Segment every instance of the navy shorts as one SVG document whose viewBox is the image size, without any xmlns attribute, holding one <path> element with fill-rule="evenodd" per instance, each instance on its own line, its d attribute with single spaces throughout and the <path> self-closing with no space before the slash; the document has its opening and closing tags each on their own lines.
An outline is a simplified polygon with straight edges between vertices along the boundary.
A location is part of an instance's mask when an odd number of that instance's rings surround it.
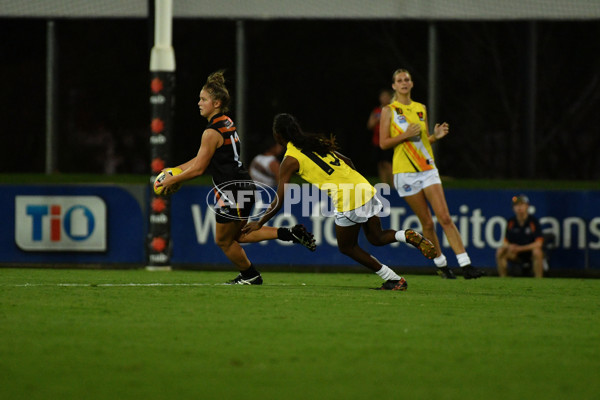
<svg viewBox="0 0 600 400">
<path fill-rule="evenodd" d="M 248 220 L 256 202 L 256 188 L 253 181 L 236 181 L 236 182 L 214 188 L 214 203 L 212 207 L 216 214 L 216 223 L 228 223 L 238 221 L 243 221 Z"/>
</svg>

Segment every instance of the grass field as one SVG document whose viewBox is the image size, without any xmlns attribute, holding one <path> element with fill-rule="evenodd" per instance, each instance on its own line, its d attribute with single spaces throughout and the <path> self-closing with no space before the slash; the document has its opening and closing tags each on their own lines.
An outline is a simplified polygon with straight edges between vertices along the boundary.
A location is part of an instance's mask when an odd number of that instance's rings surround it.
<svg viewBox="0 0 600 400">
<path fill-rule="evenodd" d="M 472 281 L 446 281 L 433 276 L 406 276 L 410 289 L 406 292 L 384 292 L 367 290 L 380 284 L 379 278 L 371 274 L 264 273 L 265 285 L 258 287 L 219 285 L 236 274 L 232 272 L 149 272 L 142 270 L 86 270 L 0 269 L 0 399 L 387 399 L 600 399 L 600 279 L 502 279 L 490 277 Z"/>
</svg>

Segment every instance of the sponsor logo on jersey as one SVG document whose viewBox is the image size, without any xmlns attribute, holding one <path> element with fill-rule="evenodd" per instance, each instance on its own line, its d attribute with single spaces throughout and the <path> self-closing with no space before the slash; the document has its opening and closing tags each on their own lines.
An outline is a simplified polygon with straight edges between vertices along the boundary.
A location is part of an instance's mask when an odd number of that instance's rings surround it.
<svg viewBox="0 0 600 400">
<path fill-rule="evenodd" d="M 397 125 L 398 123 L 399 125 L 407 122 L 407 121 L 406 117 L 402 115 L 398 115 L 396 118 Z"/>
</svg>

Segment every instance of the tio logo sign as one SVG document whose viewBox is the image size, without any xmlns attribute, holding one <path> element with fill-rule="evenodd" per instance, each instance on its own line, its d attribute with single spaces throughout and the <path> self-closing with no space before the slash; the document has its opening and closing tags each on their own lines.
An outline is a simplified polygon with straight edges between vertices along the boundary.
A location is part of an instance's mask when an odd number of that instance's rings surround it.
<svg viewBox="0 0 600 400">
<path fill-rule="evenodd" d="M 96 196 L 15 196 L 15 241 L 21 250 L 32 251 L 106 251 L 106 205 L 102 199 Z"/>
</svg>

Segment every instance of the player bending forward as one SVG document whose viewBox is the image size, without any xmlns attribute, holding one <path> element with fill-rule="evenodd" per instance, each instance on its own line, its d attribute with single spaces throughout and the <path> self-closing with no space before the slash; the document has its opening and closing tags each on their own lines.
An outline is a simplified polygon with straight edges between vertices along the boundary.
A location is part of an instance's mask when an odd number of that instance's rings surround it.
<svg viewBox="0 0 600 400">
<path fill-rule="evenodd" d="M 385 281 L 379 290 L 407 290 L 407 284 L 405 280 L 358 245 L 358 237 L 361 227 L 370 243 L 376 246 L 381 246 L 399 241 L 411 244 L 421 251 L 425 257 L 432 259 L 436 253 L 433 244 L 419 233 L 411 229 L 403 231 L 382 230 L 380 220 L 377 215 L 384 207 L 375 194 L 375 188 L 359 173 L 355 170 L 351 160 L 337 152 L 337 147 L 333 138 L 329 139 L 319 135 L 306 134 L 301 129 L 295 118 L 289 114 L 278 114 L 273 121 L 273 134 L 276 142 L 288 147 L 281 165 L 277 193 L 277 198 L 284 200 L 285 186 L 289 182 L 293 174 L 297 174 L 307 181 L 328 192 L 335 206 L 335 224 L 338 247 L 341 253 L 346 255 L 373 271 Z M 258 230 L 281 209 L 283 202 L 276 199 L 258 222 L 249 222 L 242 230 L 243 235 L 249 235 Z"/>
</svg>

